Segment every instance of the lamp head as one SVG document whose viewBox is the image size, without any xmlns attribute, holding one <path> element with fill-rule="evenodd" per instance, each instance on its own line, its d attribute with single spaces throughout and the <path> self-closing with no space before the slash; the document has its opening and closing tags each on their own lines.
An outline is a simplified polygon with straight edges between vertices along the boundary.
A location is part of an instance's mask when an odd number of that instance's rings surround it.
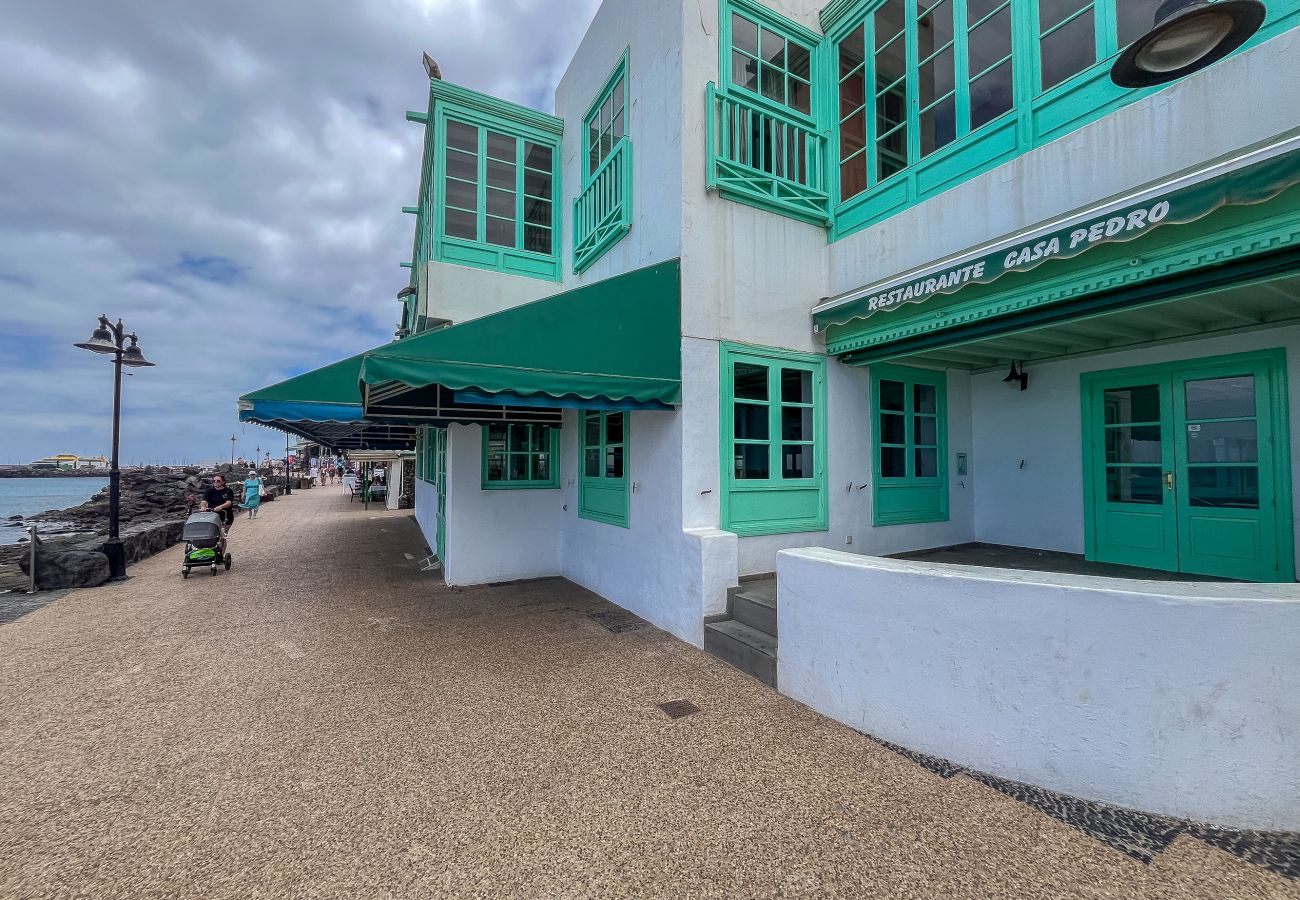
<svg viewBox="0 0 1300 900">
<path fill-rule="evenodd" d="M 138 337 L 133 333 L 129 335 L 130 345 L 123 351 L 122 358 L 122 365 L 133 367 L 151 367 L 156 364 L 144 358 L 142 352 L 138 346 Z"/>
<path fill-rule="evenodd" d="M 1203 0 L 1165 0 L 1157 10 L 1153 28 L 1130 45 L 1115 62 L 1111 70 L 1111 80 L 1121 87 L 1144 87 L 1170 82 L 1211 65 L 1242 46 L 1263 24 L 1267 10 L 1258 0 L 1220 0 L 1214 3 Z"/>
<path fill-rule="evenodd" d="M 116 353 L 118 348 L 106 317 L 102 315 L 99 318 L 99 325 L 87 341 L 73 344 L 77 347 L 99 353 Z"/>
</svg>

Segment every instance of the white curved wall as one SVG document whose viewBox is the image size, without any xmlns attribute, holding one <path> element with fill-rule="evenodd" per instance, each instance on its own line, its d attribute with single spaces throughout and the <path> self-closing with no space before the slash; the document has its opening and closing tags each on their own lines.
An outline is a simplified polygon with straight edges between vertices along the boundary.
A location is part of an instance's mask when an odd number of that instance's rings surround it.
<svg viewBox="0 0 1300 900">
<path fill-rule="evenodd" d="M 887 560 L 816 548 L 778 553 L 779 607 L 778 683 L 782 692 L 841 722 L 893 742 L 989 773 L 1121 806 L 1240 827 L 1300 829 L 1300 587 L 1288 585 L 1130 581 Z"/>
</svg>

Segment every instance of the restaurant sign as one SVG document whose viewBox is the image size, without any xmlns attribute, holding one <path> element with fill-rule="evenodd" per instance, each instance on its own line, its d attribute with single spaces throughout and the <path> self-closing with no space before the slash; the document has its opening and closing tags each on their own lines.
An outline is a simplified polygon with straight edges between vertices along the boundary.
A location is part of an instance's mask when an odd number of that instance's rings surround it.
<svg viewBox="0 0 1300 900">
<path fill-rule="evenodd" d="M 1029 270 L 1049 260 L 1073 258 L 1101 244 L 1133 240 L 1161 225 L 1194 221 L 1225 205 L 1263 202 L 1300 180 L 1300 155 L 1287 153 L 1187 184 L 1188 178 L 1175 180 L 1143 194 L 1026 232 L 848 293 L 821 303 L 813 311 L 814 331 L 951 294 L 970 284 L 987 284 L 1007 273 Z"/>
</svg>

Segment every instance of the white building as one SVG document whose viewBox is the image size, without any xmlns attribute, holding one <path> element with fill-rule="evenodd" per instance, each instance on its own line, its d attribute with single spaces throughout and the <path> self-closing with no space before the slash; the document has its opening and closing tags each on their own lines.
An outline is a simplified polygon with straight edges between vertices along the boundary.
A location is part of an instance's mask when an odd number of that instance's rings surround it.
<svg viewBox="0 0 1300 900">
<path fill-rule="evenodd" d="M 417 517 L 453 585 L 562 574 L 696 645 L 706 645 L 829 715 L 892 741 L 1021 780 L 1139 808 L 1259 827 L 1300 827 L 1300 713 L 1294 468 L 1300 448 L 1290 419 L 1300 379 L 1300 0 L 1270 0 L 1262 28 L 1224 60 L 1157 88 L 1119 88 L 1109 76 L 1118 53 L 1150 28 L 1155 2 L 1013 0 L 705 2 L 605 0 L 556 90 L 554 117 L 433 78 L 428 110 L 409 114 L 427 134 L 409 287 L 402 291 L 404 339 L 340 364 L 364 386 L 330 427 L 418 430 Z M 1042 573 L 948 565 L 984 554 L 1022 567 L 1041 550 Z M 779 606 L 760 587 L 741 580 L 779 572 Z M 921 561 L 881 560 L 886 555 L 968 545 Z"/>
</svg>

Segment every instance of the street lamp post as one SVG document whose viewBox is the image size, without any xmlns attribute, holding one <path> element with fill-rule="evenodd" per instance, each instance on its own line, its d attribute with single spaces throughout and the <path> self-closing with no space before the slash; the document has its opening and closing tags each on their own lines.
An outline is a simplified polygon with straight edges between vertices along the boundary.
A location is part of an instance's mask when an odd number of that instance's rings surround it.
<svg viewBox="0 0 1300 900">
<path fill-rule="evenodd" d="M 231 464 L 233 468 L 235 462 L 236 446 L 236 435 L 232 433 L 230 440 L 232 445 Z"/>
<path fill-rule="evenodd" d="M 285 438 L 285 496 L 291 495 L 292 491 L 290 480 L 290 467 L 289 462 L 290 458 L 289 449 L 289 435 L 286 431 Z"/>
<path fill-rule="evenodd" d="M 104 550 L 109 562 L 110 580 L 120 580 L 126 577 L 126 569 L 124 548 L 119 536 L 120 496 L 119 444 L 120 432 L 122 367 L 149 367 L 155 364 L 145 359 L 138 345 L 138 336 L 133 333 L 126 333 L 121 319 L 112 325 L 106 316 L 100 315 L 99 324 L 88 341 L 75 344 L 74 346 L 102 354 L 113 354 L 114 367 L 113 431 L 110 469 L 109 520 L 109 535 Z M 131 343 L 124 348 L 124 343 L 128 338 Z"/>
</svg>

